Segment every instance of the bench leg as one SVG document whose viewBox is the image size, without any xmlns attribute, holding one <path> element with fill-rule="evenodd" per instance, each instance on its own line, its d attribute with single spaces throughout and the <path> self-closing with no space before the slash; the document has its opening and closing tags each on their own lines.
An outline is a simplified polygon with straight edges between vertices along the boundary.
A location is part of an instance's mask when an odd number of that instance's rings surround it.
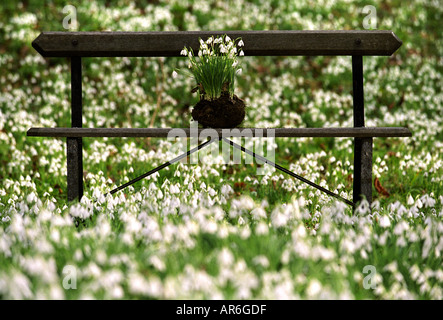
<svg viewBox="0 0 443 320">
<path fill-rule="evenodd" d="M 353 193 L 353 202 L 356 204 L 361 201 L 364 196 L 371 205 L 372 201 L 372 154 L 373 138 L 355 138 L 354 143 L 354 170 Z"/>
<path fill-rule="evenodd" d="M 80 201 L 83 194 L 83 174 L 82 151 L 82 138 L 67 138 L 67 177 L 68 201 L 78 200 Z"/>
<path fill-rule="evenodd" d="M 76 199 L 80 201 L 83 195 L 83 174 L 82 151 L 82 138 L 67 138 L 67 167 L 68 201 L 72 201 Z M 71 126 L 82 128 L 82 64 L 81 57 L 72 57 L 71 60 Z"/>
</svg>

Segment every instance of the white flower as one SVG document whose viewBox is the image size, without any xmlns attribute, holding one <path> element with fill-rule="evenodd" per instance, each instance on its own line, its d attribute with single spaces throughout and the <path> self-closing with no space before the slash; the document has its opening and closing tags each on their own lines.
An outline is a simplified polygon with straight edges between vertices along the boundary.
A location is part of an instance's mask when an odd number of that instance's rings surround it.
<svg viewBox="0 0 443 320">
<path fill-rule="evenodd" d="M 239 54 L 239 56 L 244 56 L 244 53 L 242 49 Z"/>
<path fill-rule="evenodd" d="M 165 264 L 164 263 L 159 257 L 154 255 L 149 260 L 149 261 L 156 269 L 160 271 L 164 271 L 166 268 Z"/>
<path fill-rule="evenodd" d="M 414 200 L 410 194 L 407 201 L 407 204 L 411 206 L 412 205 L 414 204 Z"/>
<path fill-rule="evenodd" d="M 238 43 L 239 48 L 240 47 L 245 45 L 244 44 L 243 40 L 240 40 Z"/>
<path fill-rule="evenodd" d="M 227 34 L 225 40 L 227 42 L 231 41 L 231 39 Z"/>
<path fill-rule="evenodd" d="M 32 203 L 36 201 L 37 199 L 37 197 L 34 192 L 31 192 L 27 197 L 27 201 L 28 203 Z"/>
<path fill-rule="evenodd" d="M 230 250 L 225 247 L 221 250 L 221 251 L 218 256 L 218 260 L 221 265 L 227 267 L 232 265 L 235 260 L 234 256 Z"/>
<path fill-rule="evenodd" d="M 173 71 L 172 76 L 174 79 L 177 78 L 178 74 L 176 71 Z"/>
<path fill-rule="evenodd" d="M 266 213 L 264 209 L 260 207 L 257 207 L 250 212 L 253 218 L 256 219 L 262 218 L 266 218 Z"/>
<path fill-rule="evenodd" d="M 170 193 L 172 194 L 176 194 L 180 192 L 180 188 L 176 185 L 171 185 L 169 189 Z"/>
<path fill-rule="evenodd" d="M 317 280 L 315 279 L 311 281 L 306 291 L 308 297 L 314 297 L 318 295 L 322 290 L 322 287 L 321 283 Z"/>
<path fill-rule="evenodd" d="M 180 55 L 186 56 L 187 54 L 188 56 L 188 52 L 186 48 L 186 46 L 180 53 Z"/>
<path fill-rule="evenodd" d="M 225 197 L 234 192 L 234 191 L 230 185 L 223 185 L 221 189 L 222 196 L 223 194 Z"/>
<path fill-rule="evenodd" d="M 240 67 L 237 71 L 236 69 L 236 74 L 240 74 L 238 75 L 242 74 L 242 70 Z"/>
<path fill-rule="evenodd" d="M 268 258 L 264 255 L 260 255 L 253 258 L 252 262 L 254 263 L 254 264 L 262 266 L 264 268 L 270 267 L 269 266 L 270 264 Z"/>
<path fill-rule="evenodd" d="M 264 235 L 268 234 L 269 230 L 268 225 L 263 222 L 261 222 L 257 224 L 255 231 L 257 235 Z"/>
<path fill-rule="evenodd" d="M 434 207 L 436 202 L 437 201 L 428 195 L 426 194 L 420 198 L 421 202 L 423 203 L 424 207 Z"/>
<path fill-rule="evenodd" d="M 388 217 L 386 216 L 382 216 L 379 221 L 380 226 L 384 228 L 386 228 L 390 226 L 390 221 Z"/>
<path fill-rule="evenodd" d="M 211 38 L 208 38 L 206 42 L 207 44 L 211 44 L 213 40 L 213 37 L 209 37 Z"/>
</svg>

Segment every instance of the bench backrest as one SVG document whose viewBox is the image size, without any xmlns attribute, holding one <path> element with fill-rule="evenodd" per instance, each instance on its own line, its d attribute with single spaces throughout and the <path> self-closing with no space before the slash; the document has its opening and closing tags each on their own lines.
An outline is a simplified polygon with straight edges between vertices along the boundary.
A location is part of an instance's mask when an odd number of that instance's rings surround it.
<svg viewBox="0 0 443 320">
<path fill-rule="evenodd" d="M 199 47 L 198 38 L 206 39 L 212 35 L 216 36 L 226 34 L 233 39 L 241 37 L 245 43 L 244 54 L 250 56 L 308 56 L 327 55 L 336 56 L 340 55 L 377 56 L 390 56 L 403 44 L 391 30 L 368 30 L 310 31 L 276 30 L 274 31 L 190 31 L 168 32 L 43 32 L 33 41 L 32 46 L 44 57 L 166 57 L 179 56 L 184 46 L 192 47 L 195 52 Z"/>
</svg>

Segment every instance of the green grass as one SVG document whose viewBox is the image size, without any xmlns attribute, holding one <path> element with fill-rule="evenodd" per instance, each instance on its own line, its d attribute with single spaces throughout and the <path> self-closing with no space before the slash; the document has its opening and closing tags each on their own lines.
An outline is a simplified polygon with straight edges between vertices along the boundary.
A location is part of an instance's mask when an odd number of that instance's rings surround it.
<svg viewBox="0 0 443 320">
<path fill-rule="evenodd" d="M 350 208 L 276 170 L 260 174 L 261 164 L 225 164 L 219 159 L 199 159 L 198 164 L 176 164 L 106 199 L 103 194 L 173 158 L 178 139 L 84 138 L 85 195 L 81 204 L 66 202 L 66 142 L 61 139 L 26 137 L 29 127 L 70 126 L 69 62 L 62 58 L 42 59 L 30 44 L 41 31 L 63 31 L 63 1 L 37 1 L 0 4 L 0 297 L 4 299 L 141 299 L 252 299 L 442 299 L 443 168 L 442 55 L 441 8 L 431 1 L 390 1 L 315 3 L 311 1 L 207 1 L 130 2 L 86 1 L 76 4 L 80 31 L 262 30 L 287 29 L 362 29 L 363 14 L 358 13 L 369 3 L 377 8 L 378 28 L 393 30 L 404 44 L 392 57 L 364 57 L 365 110 L 366 126 L 406 126 L 414 135 L 410 138 L 374 138 L 373 175 L 390 194 L 386 197 L 373 188 L 374 204 L 371 212 L 361 207 L 353 216 Z M 243 73 L 236 77 L 235 94 L 246 101 L 247 111 L 244 127 L 328 127 L 353 125 L 351 57 L 238 57 Z M 173 70 L 187 68 L 186 58 L 83 58 L 83 127 L 190 127 L 191 111 L 199 99 L 191 91 L 196 82 L 188 77 L 172 77 Z M 352 200 L 352 139 L 312 138 L 277 138 L 275 142 L 275 162 Z M 75 267 L 77 290 L 63 288 L 67 266 Z M 375 289 L 365 289 L 369 274 L 362 273 L 365 266 L 375 266 Z"/>
</svg>

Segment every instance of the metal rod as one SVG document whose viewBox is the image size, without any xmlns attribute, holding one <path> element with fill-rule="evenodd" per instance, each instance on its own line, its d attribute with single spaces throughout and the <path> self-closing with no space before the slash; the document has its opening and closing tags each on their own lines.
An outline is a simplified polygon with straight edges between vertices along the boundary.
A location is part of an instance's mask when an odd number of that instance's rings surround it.
<svg viewBox="0 0 443 320">
<path fill-rule="evenodd" d="M 226 138 L 221 138 L 226 142 L 232 146 L 258 159 L 265 163 L 275 167 L 276 168 L 309 185 L 347 204 L 354 207 L 354 203 L 328 190 L 306 179 L 275 163 L 241 146 Z"/>
<path fill-rule="evenodd" d="M 108 193 L 113 194 L 120 190 L 121 190 L 137 182 L 146 177 L 151 175 L 156 172 L 164 168 L 177 162 L 195 152 L 200 150 L 201 149 L 214 142 L 214 141 L 218 141 L 221 139 L 211 139 L 184 153 L 170 161 L 167 162 L 154 169 L 118 187 Z"/>
</svg>

